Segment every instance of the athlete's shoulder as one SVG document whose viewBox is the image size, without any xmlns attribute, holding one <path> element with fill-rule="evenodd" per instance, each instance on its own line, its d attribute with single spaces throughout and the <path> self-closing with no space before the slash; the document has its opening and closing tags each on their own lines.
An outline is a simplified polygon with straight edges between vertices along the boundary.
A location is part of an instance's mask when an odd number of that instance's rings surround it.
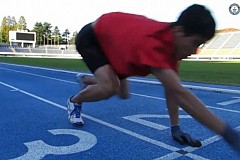
<svg viewBox="0 0 240 160">
<path fill-rule="evenodd" d="M 107 13 L 106 13 L 100 16 L 101 17 L 141 17 L 148 18 L 144 16 L 143 15 L 131 13 L 123 12 L 109 12 Z"/>
</svg>

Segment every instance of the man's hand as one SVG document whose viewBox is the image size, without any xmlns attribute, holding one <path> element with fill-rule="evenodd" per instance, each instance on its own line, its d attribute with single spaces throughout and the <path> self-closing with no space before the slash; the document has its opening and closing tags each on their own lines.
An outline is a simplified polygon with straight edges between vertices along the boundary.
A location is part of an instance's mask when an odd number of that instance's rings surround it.
<svg viewBox="0 0 240 160">
<path fill-rule="evenodd" d="M 173 139 L 183 145 L 185 144 L 189 145 L 193 147 L 201 147 L 202 145 L 200 141 L 196 139 L 194 139 L 187 133 L 182 132 L 179 126 L 172 126 L 171 129 L 171 131 Z"/>
</svg>

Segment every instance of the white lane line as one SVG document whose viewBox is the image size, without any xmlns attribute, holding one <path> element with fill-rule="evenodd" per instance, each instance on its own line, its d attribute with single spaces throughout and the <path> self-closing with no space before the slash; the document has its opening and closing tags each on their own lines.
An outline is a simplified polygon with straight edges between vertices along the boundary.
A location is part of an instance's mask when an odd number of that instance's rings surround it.
<svg viewBox="0 0 240 160">
<path fill-rule="evenodd" d="M 190 152 L 185 155 L 187 156 L 194 159 L 199 160 L 204 160 L 206 159 L 202 157 L 191 153 L 192 152 L 196 150 L 197 150 L 199 149 L 195 147 L 191 147 L 189 146 L 181 149 L 188 152 Z M 205 140 L 201 141 L 202 143 L 202 147 L 209 145 L 218 141 L 222 139 L 223 138 L 218 135 L 214 135 L 216 136 L 213 136 Z M 181 157 L 182 155 L 176 152 L 173 152 L 171 153 L 155 159 L 153 160 L 171 160 Z M 235 129 L 238 131 L 240 131 L 240 126 L 236 127 Z"/>
<path fill-rule="evenodd" d="M 240 97 L 233 97 L 231 98 L 235 98 L 235 99 L 223 102 L 219 103 L 216 104 L 220 105 L 223 105 L 224 106 L 233 104 L 240 103 Z"/>
<path fill-rule="evenodd" d="M 66 110 L 66 107 L 63 106 L 48 100 L 35 95 L 20 89 L 6 83 L 0 81 L 0 85 L 1 84 L 7 87 L 12 89 L 13 90 L 17 91 L 29 96 L 44 102 L 52 105 L 62 109 Z"/>
<path fill-rule="evenodd" d="M 156 140 L 150 138 L 139 134 L 126 129 L 120 127 L 107 122 L 101 120 L 85 114 L 82 114 L 83 116 L 84 117 L 101 124 L 119 131 L 137 138 L 147 142 L 158 146 L 161 147 L 165 148 L 172 151 L 176 151 L 180 149 L 179 148 L 172 146 Z M 18 92 L 22 93 L 31 97 L 37 99 L 46 103 L 62 109 L 67 110 L 66 107 L 46 99 L 36 95 L 20 89 L 13 86 L 0 81 L 0 85 L 1 84 L 9 88 L 16 90 L 18 90 Z"/>
<path fill-rule="evenodd" d="M 211 159 L 205 158 L 203 157 L 195 154 L 189 153 L 188 153 L 184 156 L 188 156 L 188 157 L 193 159 L 194 160 L 209 160 Z"/>
<path fill-rule="evenodd" d="M 240 113 L 240 111 L 228 109 L 216 107 L 206 105 L 208 106 L 205 107 L 217 110 L 226 111 L 227 112 Z M 135 95 L 136 96 L 148 98 L 161 100 L 165 100 L 167 99 L 153 96 L 145 95 L 134 93 L 130 93 L 131 95 Z"/>
<path fill-rule="evenodd" d="M 75 71 L 70 71 L 58 69 L 54 69 L 42 67 L 32 66 L 24 65 L 16 64 L 4 63 L 0 62 L 0 64 L 11 66 L 21 67 L 26 68 L 36 69 L 40 70 L 44 70 L 58 72 L 68 73 L 75 74 L 80 73 Z"/>
<path fill-rule="evenodd" d="M 147 98 L 156 99 L 163 100 L 167 100 L 164 98 L 157 97 L 153 96 L 150 96 L 141 94 L 133 93 L 129 93 L 132 95 L 143 97 Z"/>
<path fill-rule="evenodd" d="M 209 160 L 209 159 L 202 157 L 201 156 L 190 153 L 185 154 L 185 155 L 175 152 L 174 152 L 170 154 L 167 154 L 167 155 L 154 159 L 155 160 L 171 160 L 176 159 L 183 156 L 186 156 L 193 159 L 194 160 Z"/>
<path fill-rule="evenodd" d="M 136 138 L 152 144 L 169 150 L 172 151 L 173 151 L 173 153 L 178 155 L 178 157 L 182 156 L 183 155 L 175 152 L 179 150 L 182 150 L 178 148 L 167 144 L 160 141 L 158 141 L 148 137 L 134 132 L 123 128 L 110 123 L 104 121 L 93 117 L 85 114 L 82 114 L 82 116 L 88 119 L 103 125 L 116 130 Z M 46 103 L 62 109 L 67 110 L 66 107 L 51 101 L 36 95 L 20 89 L 6 83 L 0 81 L 0 84 L 12 89 L 19 91 L 19 92 L 29 96 L 33 98 L 37 99 Z M 195 155 L 191 153 L 189 153 L 184 156 L 194 157 L 198 157 L 200 160 L 204 160 L 207 159 L 198 155 Z"/>
<path fill-rule="evenodd" d="M 79 84 L 76 82 L 68 81 L 66 80 L 55 78 L 47 76 L 43 76 L 43 75 L 36 74 L 20 71 L 15 70 L 11 69 L 5 68 L 0 67 L 0 69 L 6 70 L 19 73 L 25 74 L 38 77 L 54 80 L 63 82 L 68 83 L 75 84 Z M 165 98 L 158 97 L 146 95 L 134 93 L 130 93 L 131 95 L 143 97 L 148 98 L 161 100 L 165 100 Z M 240 113 L 240 111 L 228 109 L 216 107 L 210 106 L 205 106 L 212 109 L 224 111 L 229 112 L 236 113 Z"/>
<path fill-rule="evenodd" d="M 193 85 L 185 85 L 183 84 L 184 87 L 191 89 L 201 90 L 206 91 L 220 92 L 227 93 L 240 94 L 240 90 L 227 89 L 221 88 L 212 87 L 208 87 Z M 39 67 L 24 65 L 15 64 L 5 63 L 0 62 L 0 64 L 7 65 L 22 67 L 29 68 L 44 70 L 52 71 L 56 72 L 60 72 L 67 73 L 75 74 L 80 73 L 75 71 L 71 71 L 60 69 L 55 69 L 49 68 Z M 161 84 L 160 82 L 152 80 L 146 80 L 134 78 L 129 78 L 130 81 L 135 82 L 151 84 Z M 93 74 L 86 73 L 85 74 L 91 75 Z"/>
<path fill-rule="evenodd" d="M 77 84 L 77 82 L 74 82 L 61 79 L 51 77 L 47 76 L 45 76 L 37 74 L 27 72 L 15 70 L 11 69 L 5 68 L 0 67 L 0 69 L 3 69 L 8 71 L 17 72 L 15 73 L 20 73 L 33 76 L 38 77 L 49 79 L 59 81 L 68 83 Z"/>
<path fill-rule="evenodd" d="M 227 109 L 223 108 L 215 107 L 206 105 L 207 108 L 218 110 L 229 112 L 235 113 L 239 113 L 240 115 L 240 111 L 236 110 Z M 133 93 L 129 93 L 132 95 L 143 97 L 148 98 L 162 100 L 166 100 L 166 99 L 158 97 L 146 95 L 139 94 Z"/>
<path fill-rule="evenodd" d="M 235 113 L 240 113 L 240 111 L 236 110 L 227 109 L 223 108 L 216 107 L 210 106 L 206 106 L 209 108 L 223 111 Z"/>
<path fill-rule="evenodd" d="M 176 151 L 180 150 L 184 150 L 190 153 L 188 153 L 184 155 L 194 159 L 206 160 L 207 159 L 198 155 L 192 154 L 191 152 L 198 149 L 199 148 L 188 147 L 181 149 L 178 148 L 164 143 L 150 138 L 137 133 L 131 131 L 112 124 L 93 117 L 85 114 L 81 114 L 86 118 L 89 119 L 98 123 L 114 129 L 121 132 L 134 137 L 142 140 L 155 145 L 169 150 L 174 151 L 174 152 L 164 156 L 156 159 L 157 160 L 162 159 L 166 160 L 167 159 L 172 159 L 177 158 L 183 156 L 183 155 L 176 152 Z M 59 108 L 66 110 L 66 107 L 49 100 L 46 99 L 36 95 L 20 89 L 6 83 L 0 81 L 0 85 L 1 84 L 7 87 L 29 96 L 44 102 Z M 205 146 L 215 142 L 221 139 L 222 138 L 218 136 L 214 136 L 209 138 L 208 139 L 203 141 L 203 146 Z"/>
<path fill-rule="evenodd" d="M 172 146 L 156 140 L 150 138 L 137 133 L 131 131 L 120 127 L 107 122 L 101 120 L 85 114 L 82 114 L 83 116 L 84 117 L 101 124 L 114 129 L 121 132 L 134 137 L 142 140 L 147 142 L 164 148 L 175 152 L 176 151 L 180 150 L 179 148 Z M 10 85 L 0 81 L 0 85 L 1 84 L 5 86 L 14 90 L 20 91 L 19 92 L 34 98 L 49 104 L 62 109 L 66 110 L 66 107 L 51 101 L 38 96 L 25 91 Z M 189 154 L 190 156 L 199 157 L 199 158 L 201 157 L 196 155 L 190 154 Z M 181 154 L 178 155 L 181 156 Z M 201 160 L 203 158 L 202 156 Z"/>
</svg>

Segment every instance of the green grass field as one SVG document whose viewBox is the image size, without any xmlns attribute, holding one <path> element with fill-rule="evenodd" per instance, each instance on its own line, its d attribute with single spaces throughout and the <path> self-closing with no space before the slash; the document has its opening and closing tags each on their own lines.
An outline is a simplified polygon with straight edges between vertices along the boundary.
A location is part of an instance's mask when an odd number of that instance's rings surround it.
<svg viewBox="0 0 240 160">
<path fill-rule="evenodd" d="M 179 74 L 182 81 L 199 82 L 217 84 L 240 86 L 240 62 L 213 62 L 209 61 L 205 62 L 199 61 L 182 61 L 180 65 L 180 67 Z M 71 70 L 88 71 L 89 71 L 85 65 L 82 60 L 76 59 L 58 59 L 42 58 L 38 58 L 6 57 L 0 57 L 0 62 L 20 64 L 23 64 L 35 66 L 40 66 L 54 68 Z"/>
<path fill-rule="evenodd" d="M 240 86 L 240 62 L 213 62 L 209 61 L 205 62 L 197 61 L 183 61 L 180 66 L 180 76 L 183 81 L 187 81 L 200 82 L 216 84 L 222 84 L 229 85 Z"/>
</svg>

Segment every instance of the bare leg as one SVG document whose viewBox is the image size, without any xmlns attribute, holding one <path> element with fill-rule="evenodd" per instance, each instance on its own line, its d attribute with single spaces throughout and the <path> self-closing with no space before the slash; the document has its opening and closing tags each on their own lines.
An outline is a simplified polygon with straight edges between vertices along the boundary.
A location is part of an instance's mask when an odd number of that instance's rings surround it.
<svg viewBox="0 0 240 160">
<path fill-rule="evenodd" d="M 84 75 L 83 78 L 83 83 L 87 85 L 90 85 L 97 84 L 97 81 L 95 77 L 93 76 L 88 75 Z"/>
<path fill-rule="evenodd" d="M 122 79 L 121 81 L 120 79 L 120 87 L 118 91 L 117 90 L 117 94 L 120 98 L 125 99 L 129 98 L 129 95 L 128 82 L 126 79 Z M 87 84 L 88 85 L 92 85 L 97 84 L 97 80 L 96 80 L 95 76 L 85 75 L 83 78 L 83 83 Z"/>
<path fill-rule="evenodd" d="M 118 91 L 117 90 L 117 94 L 120 98 L 125 99 L 129 98 L 129 94 L 128 81 L 126 79 L 122 79 L 120 82 L 120 87 Z"/>
<path fill-rule="evenodd" d="M 109 98 L 115 94 L 116 94 L 120 87 L 120 82 L 117 75 L 115 73 L 110 65 L 104 65 L 96 70 L 94 74 L 95 78 L 95 79 L 97 83 L 92 85 L 87 86 L 84 90 L 81 91 L 72 98 L 71 101 L 75 103 L 79 103 L 79 104 L 83 102 L 92 102 L 101 100 Z M 94 79 L 90 79 L 89 77 L 86 77 L 86 83 L 92 81 L 90 82 L 94 82 Z M 84 81 L 85 83 L 85 78 Z"/>
</svg>

